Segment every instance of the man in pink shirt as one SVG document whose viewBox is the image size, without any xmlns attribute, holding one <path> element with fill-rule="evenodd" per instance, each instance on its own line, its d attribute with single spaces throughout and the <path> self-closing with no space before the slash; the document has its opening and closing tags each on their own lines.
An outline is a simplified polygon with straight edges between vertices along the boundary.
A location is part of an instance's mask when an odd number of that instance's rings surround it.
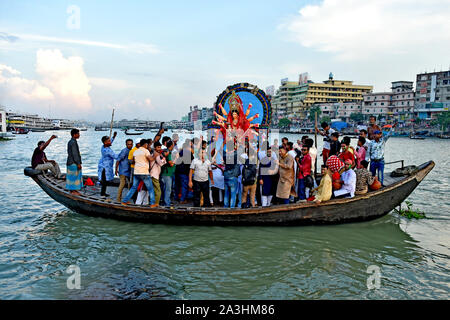
<svg viewBox="0 0 450 320">
<path fill-rule="evenodd" d="M 365 160 L 366 154 L 366 150 L 364 146 L 366 142 L 366 139 L 363 137 L 359 137 L 358 142 L 358 146 L 355 154 L 356 158 L 357 166 L 358 169 L 362 168 L 361 163 L 362 160 Z"/>
<path fill-rule="evenodd" d="M 153 187 L 155 194 L 155 205 L 159 205 L 160 200 L 161 196 L 161 190 L 159 178 L 160 178 L 161 168 L 166 163 L 166 159 L 162 156 L 161 143 L 158 141 L 154 143 L 154 150 L 152 155 L 152 159 L 150 162 L 150 175 L 152 179 Z"/>
</svg>

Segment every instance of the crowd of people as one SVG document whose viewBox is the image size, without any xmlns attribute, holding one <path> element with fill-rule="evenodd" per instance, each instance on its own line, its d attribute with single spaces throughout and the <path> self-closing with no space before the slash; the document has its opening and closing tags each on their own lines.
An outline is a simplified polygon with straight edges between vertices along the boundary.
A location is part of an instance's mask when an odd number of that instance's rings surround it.
<svg viewBox="0 0 450 320">
<path fill-rule="evenodd" d="M 367 130 L 361 130 L 356 146 L 352 146 L 350 137 L 345 136 L 339 141 L 339 133 L 323 122 L 320 129 L 316 127 L 317 133 L 323 136 L 323 149 L 320 155 L 313 142 L 307 135 L 294 142 L 285 137 L 271 145 L 267 141 L 262 145 L 247 140 L 243 143 L 238 143 L 236 139 L 227 140 L 218 151 L 202 138 L 187 139 L 180 147 L 178 135 L 165 136 L 162 128 L 153 139 L 126 139 L 124 148 L 117 154 L 110 148 L 116 139 L 116 135 L 103 137 L 98 165 L 98 181 L 101 185 L 100 195 L 106 198 L 111 197 L 107 192 L 115 177 L 120 177 L 116 200 L 124 205 L 134 204 L 147 205 L 152 207 L 182 205 L 192 202 L 195 207 L 219 206 L 229 208 L 244 208 L 312 201 L 318 204 L 333 198 L 350 198 L 376 188 L 377 181 L 382 186 L 384 177 L 384 147 L 393 130 L 384 136 L 374 117 L 371 117 Z M 77 141 L 80 137 L 79 130 L 73 129 L 67 147 L 67 159 L 66 188 L 71 194 L 80 196 L 83 185 L 81 157 Z M 58 178 L 62 177 L 59 167 L 55 161 L 47 159 L 44 150 L 56 136 L 52 136 L 47 142 L 40 141 L 32 156 L 32 167 L 37 170 L 49 170 Z M 318 156 L 322 156 L 320 184 L 315 174 Z"/>
</svg>

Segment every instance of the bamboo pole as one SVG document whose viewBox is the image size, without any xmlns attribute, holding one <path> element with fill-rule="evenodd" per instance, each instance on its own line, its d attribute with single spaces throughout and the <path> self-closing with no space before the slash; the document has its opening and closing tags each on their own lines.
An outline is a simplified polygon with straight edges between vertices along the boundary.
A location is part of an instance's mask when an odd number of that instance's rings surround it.
<svg viewBox="0 0 450 320">
<path fill-rule="evenodd" d="M 317 151 L 317 129 L 316 131 L 317 125 L 317 110 L 315 113 L 315 127 L 314 131 L 315 139 L 315 147 Z M 317 156 L 316 156 L 315 160 L 314 177 L 317 177 Z"/>
<path fill-rule="evenodd" d="M 110 127 L 110 137 L 109 135 L 110 139 L 112 135 L 113 121 L 114 117 L 114 113 L 115 109 L 113 107 L 112 116 Z"/>
</svg>

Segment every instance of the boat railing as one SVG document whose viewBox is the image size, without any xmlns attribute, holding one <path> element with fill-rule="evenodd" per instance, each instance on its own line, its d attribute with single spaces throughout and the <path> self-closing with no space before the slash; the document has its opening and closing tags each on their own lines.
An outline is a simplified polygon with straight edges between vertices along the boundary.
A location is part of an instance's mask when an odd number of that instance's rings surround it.
<svg viewBox="0 0 450 320">
<path fill-rule="evenodd" d="M 398 161 L 386 162 L 385 165 L 397 163 L 401 163 L 401 167 L 403 170 L 404 166 L 404 160 L 396 160 Z"/>
</svg>

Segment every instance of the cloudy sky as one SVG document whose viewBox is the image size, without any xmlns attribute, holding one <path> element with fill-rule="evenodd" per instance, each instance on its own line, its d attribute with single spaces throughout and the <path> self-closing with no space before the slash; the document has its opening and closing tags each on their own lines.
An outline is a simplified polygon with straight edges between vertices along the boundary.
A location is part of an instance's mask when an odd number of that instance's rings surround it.
<svg viewBox="0 0 450 320">
<path fill-rule="evenodd" d="M 219 93 L 229 85 L 238 82 L 249 82 L 263 89 L 272 84 L 278 86 L 282 77 L 296 80 L 300 72 L 309 72 L 312 81 L 319 82 L 327 79 L 329 72 L 333 72 L 336 79 L 352 80 L 358 84 L 374 85 L 376 91 L 389 90 L 391 80 L 414 80 L 417 72 L 450 69 L 450 0 L 387 0 L 259 1 L 255 0 L 203 1 L 43 1 L 1 0 L 0 5 L 0 104 L 17 111 L 31 112 L 46 116 L 101 121 L 109 119 L 113 105 L 118 119 L 135 118 L 161 120 L 179 119 L 187 112 L 190 105 L 211 106 Z"/>
</svg>

